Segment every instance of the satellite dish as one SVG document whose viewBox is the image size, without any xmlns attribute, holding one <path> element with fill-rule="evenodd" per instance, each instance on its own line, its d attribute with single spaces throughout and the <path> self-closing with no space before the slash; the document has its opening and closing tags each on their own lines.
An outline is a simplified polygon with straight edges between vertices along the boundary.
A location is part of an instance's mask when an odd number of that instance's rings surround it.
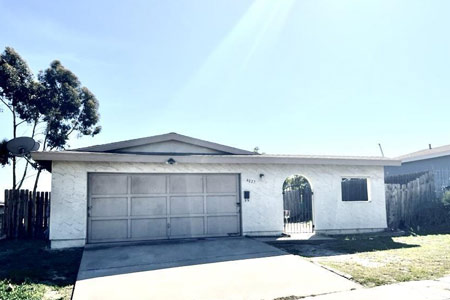
<svg viewBox="0 0 450 300">
<path fill-rule="evenodd" d="M 32 151 L 35 151 L 39 149 L 39 143 L 35 142 L 33 138 L 27 137 L 19 137 L 9 141 L 6 146 L 9 152 L 14 156 L 20 156 L 18 157 L 24 156 L 28 154 Z"/>
<path fill-rule="evenodd" d="M 36 151 L 39 150 L 40 146 L 40 143 L 39 142 L 35 142 L 34 146 L 32 150 L 32 151 Z"/>
</svg>

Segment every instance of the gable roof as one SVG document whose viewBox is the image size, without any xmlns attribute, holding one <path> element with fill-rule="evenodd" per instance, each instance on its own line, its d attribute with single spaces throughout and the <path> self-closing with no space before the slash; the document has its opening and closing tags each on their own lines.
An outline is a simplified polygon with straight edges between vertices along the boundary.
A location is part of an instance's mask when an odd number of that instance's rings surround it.
<svg viewBox="0 0 450 300">
<path fill-rule="evenodd" d="M 122 149 L 137 147 L 152 144 L 164 143 L 165 142 L 174 141 L 204 148 L 215 151 L 219 154 L 246 155 L 252 155 L 256 154 L 253 152 L 224 145 L 190 137 L 172 132 L 165 134 L 135 139 L 92 146 L 70 150 L 70 151 L 85 152 L 123 152 Z"/>
<path fill-rule="evenodd" d="M 377 166 L 400 166 L 400 160 L 381 157 L 335 156 L 313 155 L 281 155 L 259 154 L 253 152 L 206 141 L 174 133 L 105 144 L 64 151 L 42 151 L 32 152 L 32 157 L 51 172 L 52 161 L 97 162 L 162 163 L 166 163 L 171 159 L 175 159 L 176 163 L 215 164 L 289 164 L 342 165 Z M 174 147 L 180 146 L 184 149 L 192 149 L 198 151 L 190 153 L 173 151 Z M 157 151 L 161 149 L 165 151 Z"/>
<path fill-rule="evenodd" d="M 442 146 L 430 149 L 426 149 L 414 152 L 397 157 L 397 159 L 399 159 L 403 162 L 409 162 L 428 159 L 446 156 L 450 155 L 450 145 L 446 145 Z"/>
</svg>

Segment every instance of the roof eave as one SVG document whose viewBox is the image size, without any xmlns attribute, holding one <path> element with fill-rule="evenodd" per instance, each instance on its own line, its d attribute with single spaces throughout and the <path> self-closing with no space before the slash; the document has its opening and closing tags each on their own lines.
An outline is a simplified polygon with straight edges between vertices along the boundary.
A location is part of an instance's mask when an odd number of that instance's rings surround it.
<svg viewBox="0 0 450 300">
<path fill-rule="evenodd" d="M 293 164 L 324 165 L 348 165 L 371 166 L 400 166 L 402 161 L 393 159 L 383 158 L 378 159 L 358 158 L 353 157 L 349 158 L 341 157 L 305 157 L 252 155 L 223 155 L 219 156 L 211 155 L 191 155 L 174 157 L 169 155 L 145 155 L 91 152 L 74 152 L 63 151 L 59 152 L 32 152 L 33 159 L 37 161 L 62 161 L 85 162 L 113 162 L 136 163 L 165 163 L 170 158 L 174 158 L 177 163 L 217 164 Z"/>
</svg>

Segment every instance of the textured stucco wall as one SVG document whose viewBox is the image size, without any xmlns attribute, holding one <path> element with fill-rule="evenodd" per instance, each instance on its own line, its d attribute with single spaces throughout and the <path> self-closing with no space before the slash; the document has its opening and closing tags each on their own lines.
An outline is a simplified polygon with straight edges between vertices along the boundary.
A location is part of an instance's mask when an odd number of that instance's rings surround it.
<svg viewBox="0 0 450 300">
<path fill-rule="evenodd" d="M 314 191 L 313 202 L 313 214 L 316 231 L 363 230 L 385 229 L 386 225 L 385 198 L 384 189 L 384 171 L 382 166 L 353 166 L 319 165 L 221 164 L 178 164 L 172 165 L 148 163 L 91 163 L 69 162 L 54 162 L 52 169 L 52 193 L 50 227 L 50 237 L 53 248 L 75 246 L 84 246 L 86 237 L 87 211 L 87 172 L 120 172 L 143 173 L 237 173 L 241 174 L 241 191 L 248 190 L 252 193 L 249 202 L 242 201 L 242 226 L 244 235 L 265 235 L 278 234 L 283 231 L 283 214 L 282 185 L 287 176 L 297 174 L 305 176 L 310 182 Z M 361 176 L 369 178 L 369 202 L 341 202 L 341 178 L 347 176 Z M 261 180 L 259 176 L 261 172 L 265 175 Z"/>
</svg>

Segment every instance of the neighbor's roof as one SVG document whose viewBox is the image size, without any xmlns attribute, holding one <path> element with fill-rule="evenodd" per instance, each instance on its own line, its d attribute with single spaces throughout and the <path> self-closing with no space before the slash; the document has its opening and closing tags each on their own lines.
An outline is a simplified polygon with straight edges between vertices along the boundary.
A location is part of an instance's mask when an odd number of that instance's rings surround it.
<svg viewBox="0 0 450 300">
<path fill-rule="evenodd" d="M 430 149 L 426 149 L 400 156 L 395 159 L 397 159 L 401 160 L 403 162 L 409 162 L 428 159 L 445 156 L 450 155 L 450 145 L 444 145 L 446 146 L 442 146 Z"/>
</svg>

